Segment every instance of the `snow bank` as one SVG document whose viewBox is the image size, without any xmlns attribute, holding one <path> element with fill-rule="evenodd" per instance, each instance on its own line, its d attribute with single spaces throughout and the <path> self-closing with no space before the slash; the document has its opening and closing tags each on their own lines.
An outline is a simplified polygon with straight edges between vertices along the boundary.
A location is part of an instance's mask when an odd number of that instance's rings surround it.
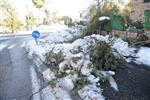
<svg viewBox="0 0 150 100">
<path fill-rule="evenodd" d="M 103 96 L 100 94 L 102 94 L 101 90 L 94 85 L 88 85 L 86 86 L 82 89 L 79 91 L 78 92 L 80 96 L 83 100 L 105 100 Z"/>
<path fill-rule="evenodd" d="M 80 70 L 82 75 L 86 76 L 87 78 L 92 84 L 86 85 L 82 88 L 83 89 L 78 90 L 78 93 L 82 99 L 89 100 L 93 99 L 98 100 L 104 100 L 104 97 L 102 96 L 101 89 L 95 85 L 97 81 L 98 83 L 99 79 L 99 78 L 91 75 L 92 68 L 89 67 L 91 62 L 90 63 L 90 58 L 87 52 L 88 51 L 88 47 L 95 45 L 97 41 L 103 41 L 110 44 L 115 53 L 114 52 L 115 56 L 121 55 L 126 57 L 127 56 L 136 56 L 140 58 L 136 59 L 136 63 L 140 63 L 148 65 L 150 65 L 150 48 L 141 48 L 137 54 L 133 51 L 137 49 L 135 48 L 131 48 L 129 47 L 127 42 L 125 42 L 121 39 L 120 38 L 116 39 L 110 38 L 107 34 L 107 36 L 96 35 L 94 34 L 90 36 L 87 36 L 82 39 L 78 39 L 76 40 L 72 43 L 64 43 L 64 41 L 67 41 L 74 37 L 69 32 L 63 31 L 62 32 L 58 32 L 51 34 L 47 37 L 44 39 L 40 40 L 39 44 L 37 45 L 36 46 L 35 41 L 31 41 L 26 44 L 26 49 L 29 53 L 29 56 L 33 57 L 33 55 L 37 55 L 42 61 L 46 61 L 44 55 L 51 50 L 53 50 L 52 52 L 56 53 L 57 54 L 61 50 L 64 56 L 64 61 L 60 62 L 58 69 L 59 67 L 58 73 L 52 73 L 50 69 L 50 71 L 46 70 L 43 74 L 47 80 L 52 80 L 52 75 L 57 81 L 57 85 L 62 88 L 55 88 L 54 90 L 56 93 L 56 98 L 57 96 L 63 100 L 71 100 L 71 98 L 68 92 L 74 88 L 76 84 L 75 83 L 78 78 L 79 78 L 75 70 Z M 105 72 L 104 70 L 103 74 L 108 78 L 110 84 L 114 89 L 118 91 L 118 87 L 117 84 L 113 78 L 112 75 L 116 74 L 115 73 L 111 71 Z M 55 75 L 53 74 L 57 74 L 59 73 L 66 73 L 67 75 L 61 78 L 54 77 Z M 114 40 L 113 42 L 111 41 Z"/>
<path fill-rule="evenodd" d="M 81 74 L 87 76 L 87 77 L 91 75 L 92 68 L 90 68 L 90 58 L 88 54 L 86 53 L 89 46 L 94 45 L 95 45 L 95 42 L 101 40 L 99 41 L 104 41 L 108 42 L 108 36 L 92 35 L 93 36 L 89 36 L 82 38 L 84 39 L 79 39 L 75 41 L 72 43 L 59 43 L 58 44 L 59 38 L 57 42 L 57 37 L 50 38 L 48 37 L 46 38 L 47 40 L 41 40 L 41 43 L 38 45 L 35 44 L 35 41 L 31 41 L 26 44 L 26 50 L 28 50 L 29 54 L 29 56 L 33 57 L 33 55 L 38 55 L 41 60 L 42 58 L 42 61 L 46 60 L 44 58 L 44 54 L 49 51 L 53 49 L 53 52 L 57 54 L 60 51 L 62 51 L 65 56 L 64 59 L 64 61 L 59 64 L 59 72 L 53 74 L 50 69 L 50 71 L 47 70 L 43 72 L 44 78 L 48 80 L 52 80 L 53 81 L 55 75 L 54 74 L 62 73 L 67 73 L 67 76 L 65 77 L 60 78 L 56 78 L 57 82 L 56 83 L 60 86 L 58 87 L 62 87 L 62 89 L 59 89 L 53 90 L 58 92 L 55 94 L 63 100 L 67 100 L 65 99 L 71 100 L 69 96 L 69 94 L 66 94 L 68 93 L 63 91 L 68 90 L 72 90 L 75 86 L 76 85 L 75 82 L 77 81 L 78 77 L 78 75 L 74 74 L 77 72 L 74 70 L 81 70 Z M 79 92 L 79 95 L 84 98 L 85 93 L 87 92 L 87 94 L 85 94 L 90 96 L 86 99 L 88 100 L 91 98 L 99 100 L 104 100 L 103 95 L 102 97 L 101 91 L 99 87 L 96 87 L 96 82 L 98 82 L 99 78 L 95 78 L 94 80 L 91 80 L 92 85 L 87 86 L 86 87 L 78 91 L 82 91 L 86 92 L 84 93 Z M 61 91 L 62 91 L 63 95 L 59 93 L 57 93 Z M 64 36 L 64 41 L 67 40 L 66 36 L 65 38 Z M 64 35 L 67 34 L 62 32 L 63 36 Z M 67 65 L 67 69 L 66 71 L 66 67 Z M 70 73 L 74 73 L 73 75 Z M 48 38 L 50 39 L 48 41 Z M 53 75 L 53 79 L 52 77 Z M 60 90 L 58 91 L 56 90 Z M 73 67 L 70 67 L 71 66 Z"/>
<path fill-rule="evenodd" d="M 136 57 L 138 57 L 135 62 L 135 63 L 139 64 L 143 64 L 149 66 L 150 66 L 150 48 L 142 47 L 142 49 L 141 47 L 139 51 L 136 55 Z"/>
<path fill-rule="evenodd" d="M 51 33 L 44 39 L 46 40 L 56 42 L 61 42 L 68 41 L 72 39 L 73 39 L 73 35 L 70 33 L 66 31 L 63 31 L 59 32 Z"/>
<path fill-rule="evenodd" d="M 125 42 L 120 38 L 116 39 L 115 39 L 114 43 L 111 47 L 117 51 L 117 52 L 123 56 L 130 56 L 134 54 L 134 52 L 135 48 L 131 48 L 129 47 L 127 42 Z"/>
</svg>

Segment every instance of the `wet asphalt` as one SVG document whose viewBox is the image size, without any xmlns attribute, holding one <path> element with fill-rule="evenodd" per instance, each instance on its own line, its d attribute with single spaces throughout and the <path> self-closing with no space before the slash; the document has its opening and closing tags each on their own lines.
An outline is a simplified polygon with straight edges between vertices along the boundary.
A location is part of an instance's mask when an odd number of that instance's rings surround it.
<svg viewBox="0 0 150 100">
<path fill-rule="evenodd" d="M 28 100 L 29 96 L 32 94 L 32 90 L 30 74 L 30 65 L 32 64 L 28 58 L 26 56 L 25 48 L 21 47 L 21 42 L 17 38 L 15 39 L 7 39 L 0 42 L 1 43 L 0 46 L 2 46 L 3 42 L 5 46 L 6 45 L 3 49 L 0 50 L 0 100 Z M 8 43 L 5 43 L 6 42 Z"/>
<path fill-rule="evenodd" d="M 112 88 L 110 86 L 108 82 L 101 84 L 103 90 L 103 94 L 105 98 L 105 100 L 150 100 L 150 67 L 143 65 L 137 65 L 133 63 L 130 63 L 126 64 L 125 68 L 121 69 L 119 69 L 116 71 L 116 75 L 114 77 L 118 85 L 119 91 L 116 91 Z"/>
</svg>

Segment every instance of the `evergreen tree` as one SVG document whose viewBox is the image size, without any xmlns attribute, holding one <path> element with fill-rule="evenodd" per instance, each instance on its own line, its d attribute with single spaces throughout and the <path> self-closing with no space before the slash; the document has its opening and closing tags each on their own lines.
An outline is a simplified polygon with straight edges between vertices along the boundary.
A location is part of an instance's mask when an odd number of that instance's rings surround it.
<svg viewBox="0 0 150 100">
<path fill-rule="evenodd" d="M 32 0 L 33 4 L 37 7 L 35 8 L 39 8 L 39 9 L 43 7 L 45 2 L 45 0 Z"/>
</svg>

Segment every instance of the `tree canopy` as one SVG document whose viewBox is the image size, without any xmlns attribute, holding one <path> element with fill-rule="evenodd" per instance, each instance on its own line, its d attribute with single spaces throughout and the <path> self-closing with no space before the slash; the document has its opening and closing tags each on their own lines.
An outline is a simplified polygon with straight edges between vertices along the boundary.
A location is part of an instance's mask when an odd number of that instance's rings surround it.
<svg viewBox="0 0 150 100">
<path fill-rule="evenodd" d="M 11 28 L 11 30 L 13 34 L 15 30 L 16 31 L 20 29 L 22 24 L 17 15 L 17 13 L 16 8 L 11 5 L 8 0 L 2 0 L 2 7 L 1 5 L 3 15 L 5 15 L 3 19 L 2 20 L 2 25 L 8 27 L 10 30 Z"/>
<path fill-rule="evenodd" d="M 33 4 L 37 7 L 35 8 L 42 8 L 44 6 L 45 0 L 32 0 Z"/>
</svg>

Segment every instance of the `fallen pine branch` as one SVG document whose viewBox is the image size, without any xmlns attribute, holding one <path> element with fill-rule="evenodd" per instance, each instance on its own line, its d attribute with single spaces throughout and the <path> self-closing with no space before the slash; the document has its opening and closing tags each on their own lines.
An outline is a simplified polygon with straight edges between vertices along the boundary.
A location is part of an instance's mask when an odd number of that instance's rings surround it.
<svg viewBox="0 0 150 100">
<path fill-rule="evenodd" d="M 150 40 L 145 40 L 147 41 L 142 41 L 136 42 L 131 45 L 131 47 L 140 47 L 147 44 L 150 44 Z"/>
</svg>

